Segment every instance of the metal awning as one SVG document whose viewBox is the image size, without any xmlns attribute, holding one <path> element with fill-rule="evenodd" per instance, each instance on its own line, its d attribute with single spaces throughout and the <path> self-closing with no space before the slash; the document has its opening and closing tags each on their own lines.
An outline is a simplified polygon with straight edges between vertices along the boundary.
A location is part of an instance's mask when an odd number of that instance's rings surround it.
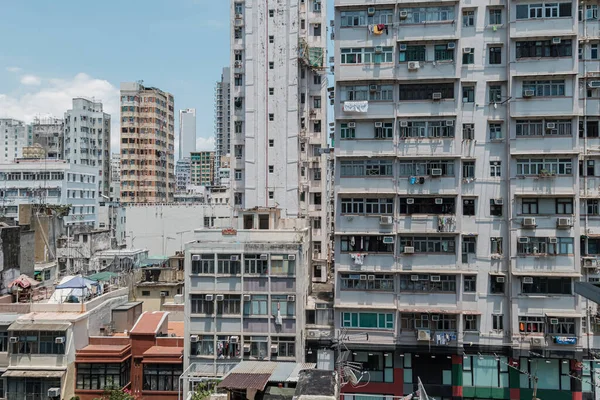
<svg viewBox="0 0 600 400">
<path fill-rule="evenodd" d="M 489 272 L 489 275 L 494 276 L 506 276 L 506 272 Z"/>
<path fill-rule="evenodd" d="M 562 318 L 581 318 L 583 317 L 581 313 L 570 312 L 566 311 L 559 311 L 553 312 L 549 311 L 545 313 L 546 318 L 547 317 Z"/>
<path fill-rule="evenodd" d="M 19 316 L 19 314 L 2 313 L 1 315 L 0 313 L 0 326 L 2 326 L 11 325 Z"/>
<path fill-rule="evenodd" d="M 550 271 L 512 271 L 512 274 L 516 276 L 540 276 L 545 277 L 543 276 L 560 277 L 571 277 L 575 278 L 582 277 L 580 273 L 572 271 L 573 272 Z"/>
<path fill-rule="evenodd" d="M 255 389 L 259 391 L 263 391 L 267 384 L 272 373 L 259 374 L 245 373 L 229 373 L 218 385 L 219 388 L 234 389 Z"/>
<path fill-rule="evenodd" d="M 61 378 L 65 374 L 65 370 L 8 370 L 1 375 L 2 378 Z"/>
<path fill-rule="evenodd" d="M 49 323 L 35 322 L 24 322 L 17 320 L 8 327 L 8 331 L 64 331 L 68 329 L 72 324 L 65 322 L 60 323 L 55 323 L 47 322 Z"/>
</svg>

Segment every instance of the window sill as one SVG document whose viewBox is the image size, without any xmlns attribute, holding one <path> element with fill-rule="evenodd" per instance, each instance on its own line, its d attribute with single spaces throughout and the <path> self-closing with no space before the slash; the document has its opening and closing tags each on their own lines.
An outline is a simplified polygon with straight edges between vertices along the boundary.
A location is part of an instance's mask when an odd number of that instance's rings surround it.
<svg viewBox="0 0 600 400">
<path fill-rule="evenodd" d="M 358 291 L 363 292 L 375 292 L 380 293 L 380 292 L 393 294 L 394 292 L 395 294 L 395 289 L 377 289 L 359 288 L 353 289 L 341 288 L 341 291 L 352 292 Z"/>
<path fill-rule="evenodd" d="M 414 22 L 401 22 L 405 20 L 400 20 L 399 26 L 410 26 L 431 25 L 448 25 L 453 24 L 457 21 L 453 20 L 435 21 Z M 449 38 L 448 41 L 453 41 L 454 39 Z"/>
<path fill-rule="evenodd" d="M 516 62 L 517 64 L 521 62 L 537 62 L 541 60 L 549 61 L 549 60 L 570 59 L 574 57 L 572 56 L 555 56 L 553 57 L 526 57 L 516 58 Z"/>
</svg>

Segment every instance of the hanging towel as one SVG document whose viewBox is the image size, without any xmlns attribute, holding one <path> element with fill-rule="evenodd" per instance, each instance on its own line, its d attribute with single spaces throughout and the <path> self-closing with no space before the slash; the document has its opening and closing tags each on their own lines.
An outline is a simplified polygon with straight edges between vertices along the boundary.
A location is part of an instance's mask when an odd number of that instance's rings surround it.
<svg viewBox="0 0 600 400">
<path fill-rule="evenodd" d="M 417 178 L 413 176 L 411 177 L 410 178 L 410 184 L 412 185 L 416 184 L 417 180 Z"/>
<path fill-rule="evenodd" d="M 381 28 L 380 29 L 379 25 L 377 25 L 373 27 L 373 33 L 376 35 L 381 35 L 383 33 L 384 29 L 383 27 Z"/>
</svg>

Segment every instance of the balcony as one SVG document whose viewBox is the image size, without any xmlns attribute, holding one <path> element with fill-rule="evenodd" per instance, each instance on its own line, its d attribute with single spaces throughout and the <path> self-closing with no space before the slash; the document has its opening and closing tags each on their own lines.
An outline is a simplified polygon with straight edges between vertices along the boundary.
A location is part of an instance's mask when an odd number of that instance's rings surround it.
<svg viewBox="0 0 600 400">
<path fill-rule="evenodd" d="M 457 38 L 457 30 L 459 25 L 454 21 L 447 21 L 445 22 L 429 22 L 417 24 L 400 24 L 398 38 L 401 40 L 406 42 L 418 40 L 451 40 Z"/>
<path fill-rule="evenodd" d="M 515 60 L 511 64 L 511 72 L 512 76 L 547 76 L 550 74 L 564 74 L 566 75 L 575 73 L 575 57 L 549 57 L 545 58 L 523 58 Z M 542 71 L 540 68 L 540 63 L 543 63 L 544 67 Z"/>
<path fill-rule="evenodd" d="M 538 276 L 580 276 L 580 265 L 579 260 L 575 261 L 574 255 L 555 255 L 537 254 L 539 255 L 517 256 L 514 260 L 514 266 L 512 273 L 521 276 L 529 276 L 533 275 Z"/>
<path fill-rule="evenodd" d="M 375 215 L 339 215 L 336 225 L 337 230 L 341 233 L 352 233 L 369 232 L 380 233 L 378 232 L 393 234 L 394 228 L 394 224 L 382 224 L 381 216 Z M 391 214 L 388 218 L 392 218 Z"/>
<path fill-rule="evenodd" d="M 436 215 L 415 214 L 399 219 L 397 225 L 398 233 L 406 233 L 410 232 L 419 233 L 451 233 L 456 231 L 456 220 L 455 216 L 447 215 Z"/>
<path fill-rule="evenodd" d="M 357 265 L 350 255 L 356 253 L 340 253 L 336 259 L 336 270 L 341 271 L 370 271 L 391 272 L 397 270 L 393 253 L 360 253 L 364 254 L 363 265 Z"/>
<path fill-rule="evenodd" d="M 575 135 L 567 136 L 526 137 L 517 136 L 515 140 L 511 141 L 511 151 L 517 151 L 520 153 L 525 153 L 529 152 L 540 155 L 564 150 L 568 152 L 572 152 L 575 145 Z"/>
<path fill-rule="evenodd" d="M 344 192 L 351 193 L 360 193 L 367 192 L 372 193 L 373 187 L 387 188 L 387 192 L 393 192 L 394 185 L 393 182 L 393 178 L 391 177 L 380 178 L 371 176 L 362 176 L 358 177 L 344 177 L 340 178 L 340 186 L 344 188 Z"/>
<path fill-rule="evenodd" d="M 344 307 L 359 308 L 386 308 L 393 307 L 396 295 L 392 292 L 366 291 L 361 291 L 339 290 L 336 296 L 336 307 L 346 308 Z"/>
<path fill-rule="evenodd" d="M 574 190 L 575 180 L 574 176 L 529 176 L 520 176 L 513 178 L 512 184 L 514 188 L 514 194 L 549 195 L 566 195 L 571 196 L 575 194 Z"/>
<path fill-rule="evenodd" d="M 457 194 L 458 186 L 458 182 L 456 177 L 441 177 L 423 176 L 424 181 L 421 185 L 418 178 L 416 183 L 412 183 L 411 177 L 400 177 L 398 180 L 397 193 L 416 194 Z M 372 182 L 368 184 L 372 187 Z"/>
<path fill-rule="evenodd" d="M 517 38 L 525 38 L 529 37 L 533 38 L 546 37 L 552 37 L 571 36 L 575 35 L 575 20 L 571 17 L 567 17 L 563 18 L 545 18 L 516 20 L 510 24 L 510 37 L 514 39 Z M 552 26 L 552 30 L 548 30 L 548 26 Z"/>
<path fill-rule="evenodd" d="M 441 100 L 437 100 L 405 101 L 399 102 L 397 107 L 396 114 L 399 117 L 431 117 L 432 115 L 439 116 L 456 116 L 456 103 L 455 99 L 443 99 Z"/>
<path fill-rule="evenodd" d="M 396 79 L 405 80 L 436 79 L 446 79 L 456 77 L 456 61 L 446 61 L 434 62 L 428 61 L 424 62 L 422 61 L 416 63 L 408 62 L 399 63 L 396 68 Z M 417 66 L 418 64 L 418 68 L 413 68 Z"/>
<path fill-rule="evenodd" d="M 459 146 L 454 138 L 436 139 L 423 138 L 425 139 L 405 138 L 401 137 L 398 146 L 398 154 L 402 156 L 421 156 L 424 154 L 429 154 L 434 155 L 438 154 L 446 156 L 449 154 L 457 155 L 462 153 L 458 150 Z M 460 130 L 458 134 L 460 135 Z"/>
<path fill-rule="evenodd" d="M 392 140 L 374 139 L 355 139 L 351 140 L 340 140 L 337 144 L 337 148 L 336 153 L 341 156 L 369 156 L 376 154 L 379 156 L 395 156 L 395 152 L 394 145 Z"/>
<path fill-rule="evenodd" d="M 565 96 L 559 97 L 537 97 L 525 98 L 521 97 L 513 98 L 510 102 L 510 117 L 529 117 L 533 115 L 538 116 L 547 116 L 551 117 L 566 116 L 570 116 L 574 115 L 574 109 L 575 101 L 573 97 Z"/>
<path fill-rule="evenodd" d="M 402 267 L 397 270 L 401 272 L 427 273 L 440 270 L 440 274 L 445 271 L 457 271 L 461 269 L 461 265 L 457 264 L 459 260 L 457 255 L 453 253 L 414 253 L 410 254 L 406 253 L 400 253 L 400 258 L 399 262 Z"/>
</svg>

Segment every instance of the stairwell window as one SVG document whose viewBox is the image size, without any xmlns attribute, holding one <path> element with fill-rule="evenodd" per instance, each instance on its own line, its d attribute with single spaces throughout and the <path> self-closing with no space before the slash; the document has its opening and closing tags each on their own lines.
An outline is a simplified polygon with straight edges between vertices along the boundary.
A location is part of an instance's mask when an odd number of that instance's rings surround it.
<svg viewBox="0 0 600 400">
<path fill-rule="evenodd" d="M 502 62 L 502 47 L 500 46 L 491 46 L 488 48 L 489 56 L 489 64 L 492 65 L 500 65 Z"/>
<path fill-rule="evenodd" d="M 491 254 L 503 255 L 503 238 L 501 237 L 493 237 L 491 238 L 490 239 L 490 250 Z"/>
<path fill-rule="evenodd" d="M 496 8 L 490 8 L 489 11 L 489 25 L 502 25 L 502 9 Z"/>
<path fill-rule="evenodd" d="M 475 11 L 473 10 L 464 10 L 463 13 L 463 27 L 473 27 L 475 24 Z"/>
<path fill-rule="evenodd" d="M 462 170 L 462 175 L 463 179 L 471 178 L 475 178 L 475 161 L 463 161 Z"/>
<path fill-rule="evenodd" d="M 490 161 L 490 176 L 493 177 L 501 177 L 501 161 Z"/>
<path fill-rule="evenodd" d="M 474 63 L 474 49 L 472 48 L 464 48 L 463 51 L 462 61 L 463 65 L 475 64 Z"/>
<path fill-rule="evenodd" d="M 489 136 L 491 141 L 496 141 L 501 140 L 503 139 L 502 124 L 497 122 L 493 122 L 495 123 L 489 123 L 488 126 L 489 132 Z"/>
</svg>

